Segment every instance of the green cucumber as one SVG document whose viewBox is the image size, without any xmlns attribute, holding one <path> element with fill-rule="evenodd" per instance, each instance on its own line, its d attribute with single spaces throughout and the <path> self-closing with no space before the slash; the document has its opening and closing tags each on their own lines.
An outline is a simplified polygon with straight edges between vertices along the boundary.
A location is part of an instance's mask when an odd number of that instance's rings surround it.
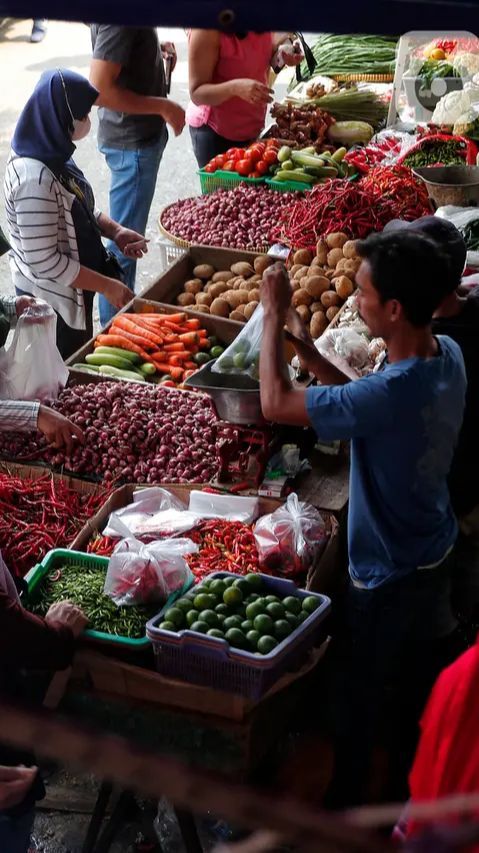
<svg viewBox="0 0 479 853">
<path fill-rule="evenodd" d="M 276 180 L 298 182 L 305 183 L 310 185 L 314 184 L 317 178 L 307 174 L 301 171 L 289 171 L 283 170 L 276 175 Z"/>
<path fill-rule="evenodd" d="M 102 353 L 108 355 L 115 355 L 128 360 L 134 364 L 139 364 L 142 358 L 136 353 L 116 347 L 100 346 L 95 348 L 95 353 Z"/>
<path fill-rule="evenodd" d="M 153 375 L 157 372 L 155 365 L 154 365 L 149 362 L 145 362 L 139 365 L 138 369 L 142 375 L 147 376 L 147 377 Z"/>
<path fill-rule="evenodd" d="M 289 160 L 291 155 L 291 148 L 287 146 L 283 146 L 279 149 L 277 157 L 278 158 L 278 162 L 282 163 Z"/>
<path fill-rule="evenodd" d="M 70 369 L 79 371 L 92 374 L 92 375 L 98 373 L 100 370 L 99 366 L 89 365 L 82 363 L 77 363 L 72 365 Z"/>
<path fill-rule="evenodd" d="M 146 381 L 144 376 L 140 373 L 132 370 L 122 369 L 109 365 L 101 365 L 99 372 L 101 374 L 121 379 L 125 379 L 133 381 L 143 382 Z"/>
<path fill-rule="evenodd" d="M 336 162 L 341 163 L 343 159 L 347 152 L 347 148 L 343 146 L 335 151 L 332 155 L 332 159 Z"/>
<path fill-rule="evenodd" d="M 102 366 L 106 365 L 121 369 L 130 370 L 133 368 L 132 362 L 125 358 L 115 355 L 94 352 L 86 356 L 85 360 L 87 364 Z"/>
</svg>

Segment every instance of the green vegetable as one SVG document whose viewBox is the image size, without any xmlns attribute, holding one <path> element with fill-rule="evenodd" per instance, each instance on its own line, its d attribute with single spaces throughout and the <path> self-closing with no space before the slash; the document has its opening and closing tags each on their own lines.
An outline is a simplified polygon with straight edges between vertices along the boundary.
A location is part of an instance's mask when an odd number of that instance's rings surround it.
<svg viewBox="0 0 479 853">
<path fill-rule="evenodd" d="M 376 74 L 393 75 L 395 71 L 397 38 L 393 37 L 359 34 L 321 34 L 312 46 L 312 51 L 317 64 L 312 75 L 305 60 L 300 64 L 301 80 L 309 80 L 313 75 L 344 76 L 351 74 L 359 74 L 363 75 Z M 294 77 L 289 88 L 296 86 L 296 81 Z"/>
<path fill-rule="evenodd" d="M 225 349 L 221 346 L 215 345 L 217 346 L 212 347 L 210 351 L 210 356 L 213 358 L 218 358 L 223 354 L 224 350 Z"/>
<path fill-rule="evenodd" d="M 359 143 L 368 144 L 374 134 L 374 130 L 371 125 L 363 121 L 338 121 L 329 128 L 328 134 L 330 139 L 334 142 L 342 143 L 350 147 Z"/>
<path fill-rule="evenodd" d="M 295 181 L 312 185 L 317 182 L 317 177 L 307 174 L 303 170 L 295 171 L 289 171 L 281 170 L 274 178 L 279 181 Z M 238 367 L 243 367 L 243 364 L 235 364 Z M 235 356 L 233 360 L 237 357 Z"/>
<path fill-rule="evenodd" d="M 134 364 L 139 364 L 141 360 L 140 356 L 136 353 L 130 351 L 115 347 L 101 346 L 95 347 L 95 354 L 100 353 L 110 355 L 115 355 L 120 357 L 126 359 Z"/>
<path fill-rule="evenodd" d="M 193 361 L 197 364 L 201 366 L 207 363 L 211 360 L 211 358 L 210 354 L 203 351 L 204 352 L 199 352 L 194 355 L 193 357 Z"/>
<path fill-rule="evenodd" d="M 140 364 L 138 368 L 141 373 L 146 377 L 154 375 L 157 371 L 155 366 L 149 362 L 145 362 Z"/>
<path fill-rule="evenodd" d="M 85 362 L 88 364 L 96 365 L 100 366 L 107 365 L 121 369 L 129 370 L 132 369 L 132 364 L 128 359 L 115 355 L 94 352 L 85 356 Z"/>
<path fill-rule="evenodd" d="M 473 251 L 479 251 L 479 212 L 478 214 L 478 219 L 472 221 L 460 229 L 468 250 Z"/>
<path fill-rule="evenodd" d="M 347 153 L 347 148 L 343 146 L 335 151 L 331 158 L 337 163 L 341 163 Z"/>
<path fill-rule="evenodd" d="M 73 370 L 75 370 L 93 375 L 99 374 L 100 368 L 97 366 L 91 365 L 87 365 L 82 363 L 77 363 L 71 366 Z"/>
<path fill-rule="evenodd" d="M 423 78 L 423 82 L 422 89 L 431 89 L 432 80 L 439 78 L 458 77 L 461 75 L 455 70 L 452 64 L 445 60 L 435 60 L 429 59 L 424 62 L 419 71 L 418 76 Z"/>
<path fill-rule="evenodd" d="M 145 381 L 145 377 L 139 371 L 122 369 L 109 365 L 102 365 L 100 368 L 100 373 L 117 378 L 143 382 Z"/>
<path fill-rule="evenodd" d="M 58 569 L 52 569 L 40 588 L 38 596 L 29 605 L 29 609 L 44 617 L 51 604 L 68 599 L 82 609 L 89 620 L 88 629 L 133 639 L 137 639 L 145 636 L 145 625 L 158 611 L 158 605 L 146 606 L 117 606 L 108 596 L 104 595 L 105 570 L 97 568 L 88 568 L 78 565 L 61 566 L 59 580 L 52 581 L 52 575 L 56 576 Z"/>
<path fill-rule="evenodd" d="M 357 88 L 349 88 L 315 99 L 314 103 L 322 109 L 328 112 L 338 121 L 363 121 L 368 123 L 376 129 L 385 121 L 387 113 L 387 105 L 374 92 L 367 90 L 358 91 Z"/>
<path fill-rule="evenodd" d="M 278 152 L 277 158 L 279 163 L 281 163 L 285 162 L 289 160 L 291 155 L 291 148 L 287 146 L 282 146 Z"/>
</svg>

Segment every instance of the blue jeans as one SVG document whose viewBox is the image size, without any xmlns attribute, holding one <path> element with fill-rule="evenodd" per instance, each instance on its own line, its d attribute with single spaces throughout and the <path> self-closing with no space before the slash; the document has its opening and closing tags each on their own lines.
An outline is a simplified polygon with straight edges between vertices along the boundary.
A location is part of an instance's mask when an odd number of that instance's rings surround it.
<svg viewBox="0 0 479 853">
<path fill-rule="evenodd" d="M 100 145 L 100 151 L 104 155 L 111 174 L 109 198 L 110 207 L 109 214 L 113 220 L 144 235 L 155 189 L 158 171 L 164 149 L 168 140 L 168 133 L 165 127 L 160 141 L 154 145 L 133 150 L 111 148 Z M 134 292 L 136 269 L 136 261 L 126 258 L 112 241 L 108 241 L 108 247 L 116 256 L 124 272 L 126 285 Z M 99 301 L 100 324 L 103 328 L 118 311 L 101 295 Z"/>
<path fill-rule="evenodd" d="M 13 817 L 0 813 L 0 850 L 3 853 L 27 853 L 30 843 L 30 837 L 34 820 L 34 810 L 18 817 Z"/>
</svg>

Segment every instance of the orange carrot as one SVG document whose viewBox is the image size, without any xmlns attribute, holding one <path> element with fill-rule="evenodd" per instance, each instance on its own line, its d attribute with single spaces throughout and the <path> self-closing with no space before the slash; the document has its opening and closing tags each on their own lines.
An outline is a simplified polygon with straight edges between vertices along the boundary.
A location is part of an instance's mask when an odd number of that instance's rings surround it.
<svg viewBox="0 0 479 853">
<path fill-rule="evenodd" d="M 179 341 L 185 344 L 189 345 L 193 345 L 197 344 L 198 340 L 198 335 L 194 332 L 187 332 L 179 335 Z"/>
<path fill-rule="evenodd" d="M 172 353 L 176 352 L 180 352 L 184 350 L 184 345 L 180 342 L 175 343 L 165 344 L 163 348 L 166 352 Z"/>
<path fill-rule="evenodd" d="M 162 321 L 169 321 L 176 324 L 182 324 L 185 320 L 185 313 L 180 313 L 164 314 L 153 312 L 141 312 L 141 316 L 149 319 L 155 322 Z M 139 315 L 133 314 L 128 313 L 123 315 L 129 318 L 136 317 Z"/>
<path fill-rule="evenodd" d="M 157 370 L 161 373 L 169 374 L 175 381 L 182 379 L 184 371 L 181 367 L 178 367 L 167 364 L 156 363 Z"/>
<path fill-rule="evenodd" d="M 156 344 L 163 343 L 163 338 L 145 328 L 141 324 L 124 317 L 120 314 L 115 317 L 114 324 L 128 332 L 139 335 L 144 338 L 151 341 Z"/>
<path fill-rule="evenodd" d="M 198 365 L 195 362 L 191 361 L 186 361 L 183 365 L 186 370 L 191 370 L 195 371 L 198 369 Z"/>
<path fill-rule="evenodd" d="M 200 328 L 201 324 L 200 320 L 196 319 L 186 319 L 184 323 L 184 324 L 190 332 L 191 331 L 197 330 Z"/>
<path fill-rule="evenodd" d="M 99 344 L 103 346 L 117 347 L 137 353 L 145 361 L 152 363 L 154 363 L 152 357 L 143 349 L 127 339 L 115 334 L 101 334 L 95 339 Z"/>
<path fill-rule="evenodd" d="M 185 361 L 189 361 L 191 358 L 190 353 L 186 352 L 182 352 L 184 353 L 180 353 L 166 354 L 168 355 L 167 359 L 168 363 L 177 365 L 181 364 Z"/>
<path fill-rule="evenodd" d="M 208 339 L 200 339 L 199 343 L 198 344 L 198 349 L 201 350 L 209 350 L 210 348 L 210 343 Z"/>
<path fill-rule="evenodd" d="M 115 320 L 114 320 L 111 327 L 111 334 L 119 335 L 146 350 L 155 350 L 158 346 L 145 338 L 139 334 L 133 334 L 126 331 L 117 325 Z"/>
</svg>

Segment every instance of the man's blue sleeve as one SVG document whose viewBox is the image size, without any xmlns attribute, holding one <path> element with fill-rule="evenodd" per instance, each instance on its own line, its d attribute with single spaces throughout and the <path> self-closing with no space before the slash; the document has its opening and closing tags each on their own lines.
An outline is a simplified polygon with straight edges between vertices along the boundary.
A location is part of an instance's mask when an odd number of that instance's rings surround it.
<svg viewBox="0 0 479 853">
<path fill-rule="evenodd" d="M 357 437 L 363 437 L 391 426 L 394 419 L 394 407 L 387 381 L 382 374 L 374 374 L 343 385 L 311 387 L 306 392 L 306 406 L 309 419 L 319 438 L 324 441 L 345 440 Z"/>
</svg>

